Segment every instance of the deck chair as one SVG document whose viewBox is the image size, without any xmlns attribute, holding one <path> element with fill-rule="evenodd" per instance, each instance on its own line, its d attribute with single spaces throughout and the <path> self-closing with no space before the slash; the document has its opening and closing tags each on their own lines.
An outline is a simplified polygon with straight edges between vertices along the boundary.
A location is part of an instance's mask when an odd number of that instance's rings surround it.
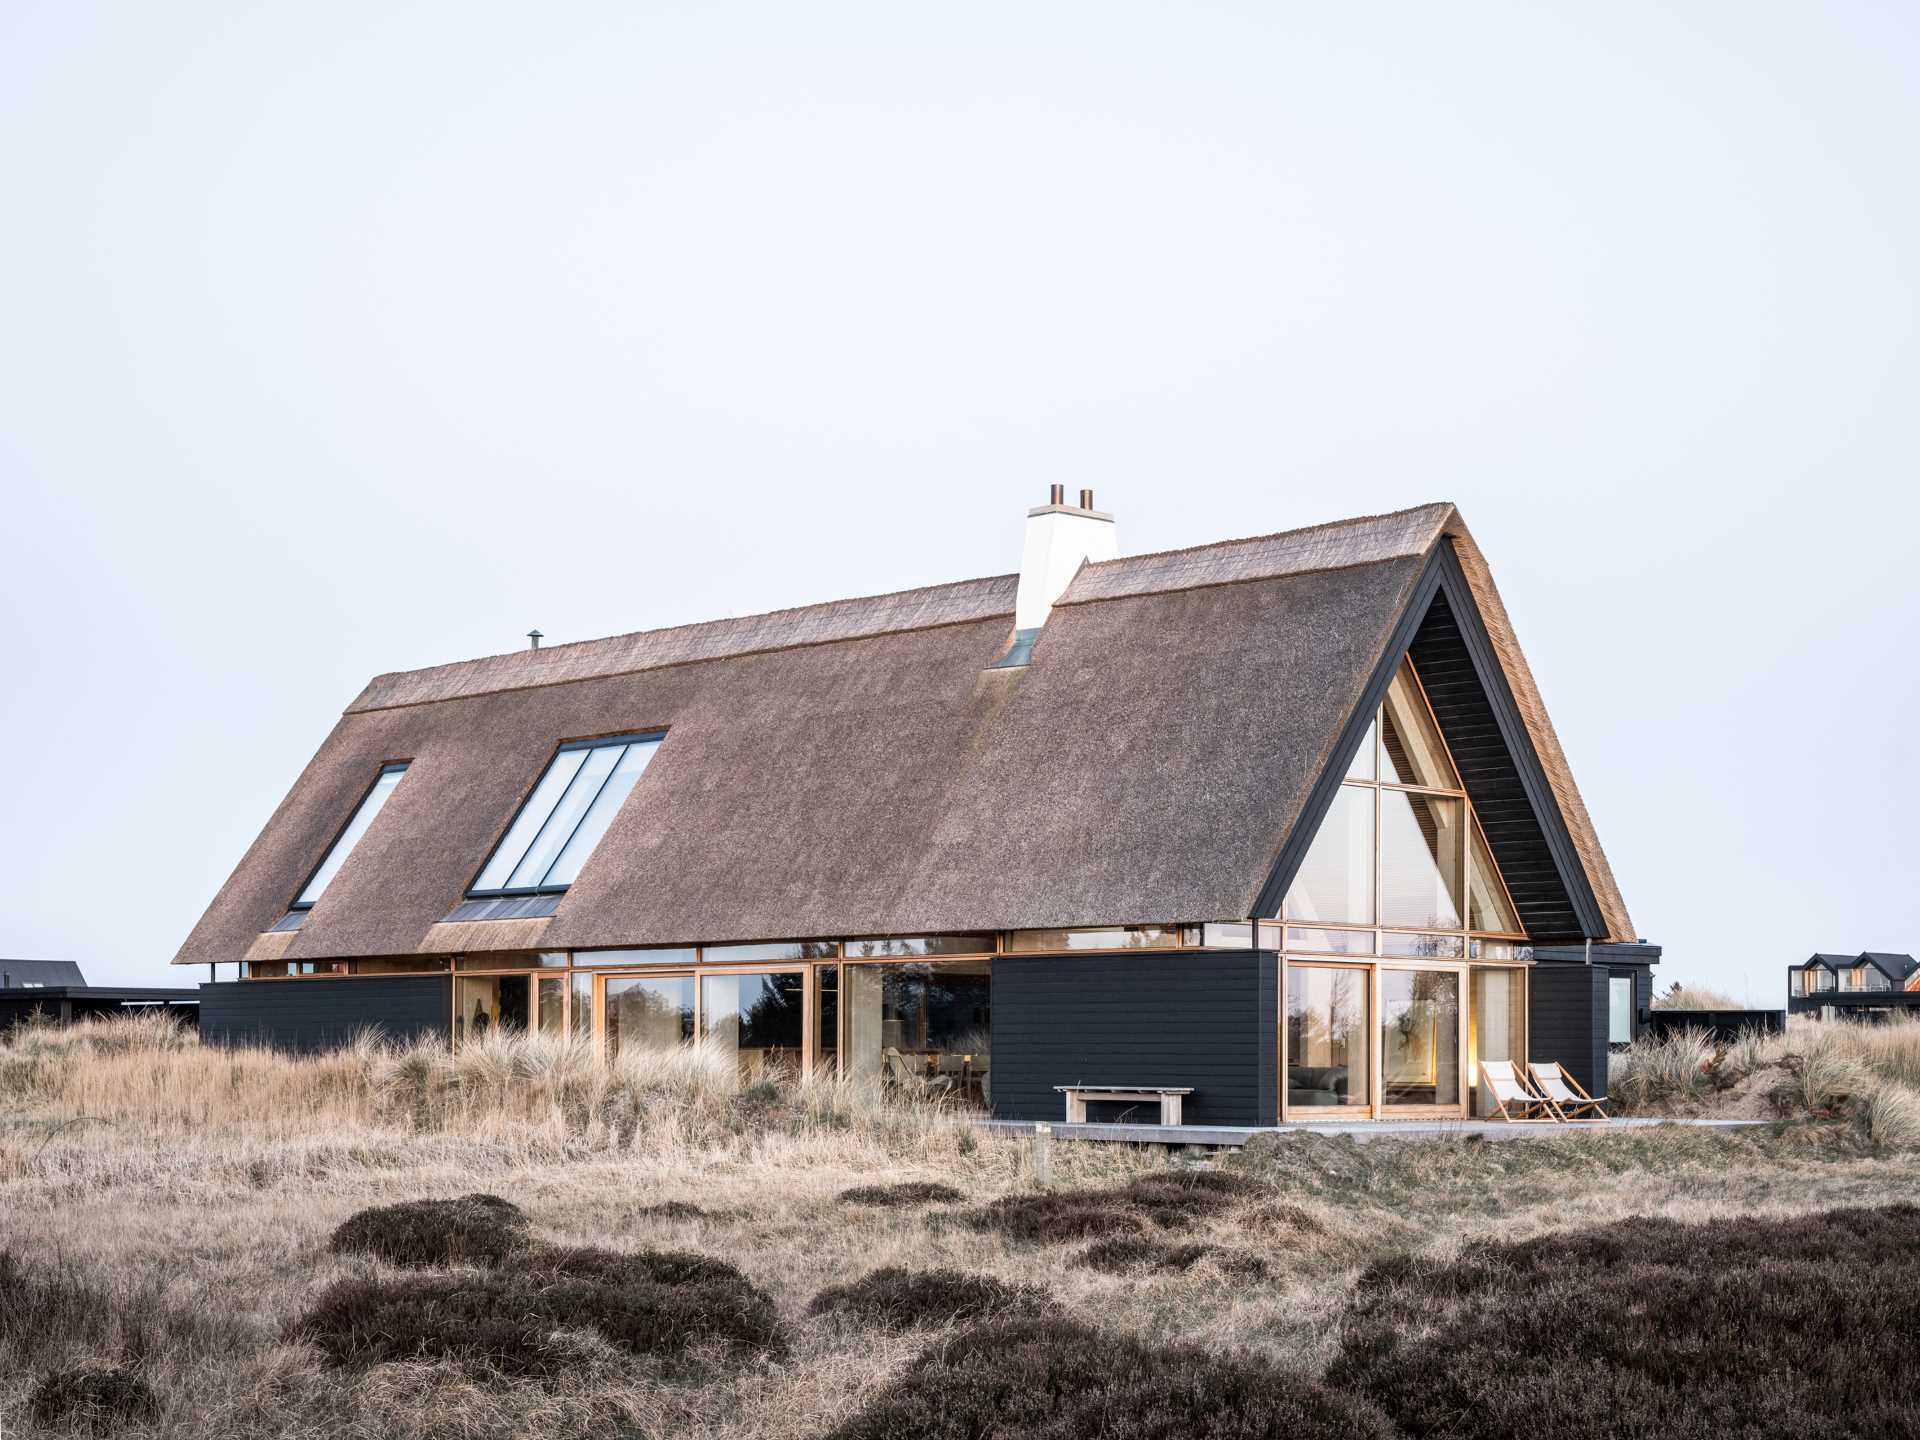
<svg viewBox="0 0 1920 1440">
<path fill-rule="evenodd" d="M 1541 1095 L 1534 1092 L 1521 1077 L 1512 1061 L 1485 1060 L 1480 1062 L 1482 1084 L 1494 1102 L 1494 1116 L 1510 1123 L 1557 1123 L 1558 1118 L 1551 1104 Z"/>
<path fill-rule="evenodd" d="M 1567 1123 L 1603 1123 L 1610 1118 L 1606 1110 L 1607 1096 L 1591 1097 L 1559 1062 L 1534 1062 L 1528 1066 L 1533 1082 L 1558 1118 Z"/>
<path fill-rule="evenodd" d="M 924 1076 L 915 1074 L 897 1048 L 890 1046 L 883 1049 L 883 1058 L 885 1070 L 888 1079 L 898 1084 L 911 1087 L 924 1084 Z"/>
</svg>

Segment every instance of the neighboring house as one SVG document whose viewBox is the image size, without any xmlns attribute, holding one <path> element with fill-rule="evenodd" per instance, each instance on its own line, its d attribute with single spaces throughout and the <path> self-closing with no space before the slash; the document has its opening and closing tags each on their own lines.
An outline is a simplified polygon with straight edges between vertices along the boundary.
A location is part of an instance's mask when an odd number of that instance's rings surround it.
<svg viewBox="0 0 1920 1440">
<path fill-rule="evenodd" d="M 1828 1019 L 1843 1017 L 1879 1020 L 1898 1013 L 1920 1014 L 1920 965 L 1910 953 L 1864 952 L 1857 955 L 1818 953 L 1788 969 L 1788 1013 L 1813 1014 Z"/>
<path fill-rule="evenodd" d="M 176 964 L 240 965 L 242 979 L 202 986 L 208 1037 L 314 1049 L 366 1028 L 463 1040 L 504 1027 L 574 1035 L 611 1050 L 709 1040 L 749 1069 L 809 1067 L 962 1095 L 1006 1118 L 1059 1117 L 1059 1084 L 1192 1086 L 1184 1117 L 1194 1124 L 1475 1114 L 1478 1058 L 1558 1059 L 1597 1091 L 1609 1040 L 1630 1038 L 1647 1011 L 1657 947 L 1640 944 L 1483 558 L 1454 507 L 1445 504 L 1186 550 L 1119 559 L 1111 517 L 1056 493 L 1029 515 L 1021 573 L 380 675 L 355 699 L 178 953 Z"/>
<path fill-rule="evenodd" d="M 179 1010 L 181 1018 L 191 1024 L 198 1011 L 199 995 L 191 988 L 88 986 L 80 967 L 74 962 L 0 959 L 0 1035 L 32 1017 L 67 1025 L 77 1020 L 157 1007 Z"/>
</svg>

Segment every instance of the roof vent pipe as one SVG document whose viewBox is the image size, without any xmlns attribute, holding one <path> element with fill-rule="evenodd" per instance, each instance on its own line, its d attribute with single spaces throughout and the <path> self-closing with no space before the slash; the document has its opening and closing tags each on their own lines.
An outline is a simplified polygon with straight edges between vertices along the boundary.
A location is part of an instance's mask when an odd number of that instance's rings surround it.
<svg viewBox="0 0 1920 1440">
<path fill-rule="evenodd" d="M 530 649 L 537 652 L 541 647 L 541 642 L 543 638 L 543 632 L 536 628 L 526 633 L 530 643 Z"/>
<path fill-rule="evenodd" d="M 1116 558 L 1119 552 L 1113 516 L 1092 509 L 1092 490 L 1082 490 L 1080 507 L 1064 504 L 1064 485 L 1053 485 L 1048 505 L 1029 511 L 1016 602 L 1015 631 L 1038 630 L 1083 563 Z"/>
</svg>

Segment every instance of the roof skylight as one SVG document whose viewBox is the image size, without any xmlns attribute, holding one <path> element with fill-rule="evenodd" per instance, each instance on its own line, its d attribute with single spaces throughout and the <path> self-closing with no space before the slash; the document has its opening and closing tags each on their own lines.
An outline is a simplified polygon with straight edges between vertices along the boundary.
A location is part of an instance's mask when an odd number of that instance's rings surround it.
<svg viewBox="0 0 1920 1440">
<path fill-rule="evenodd" d="M 554 757 L 468 893 L 472 897 L 565 891 L 577 876 L 664 737 L 655 733 L 565 744 Z"/>
</svg>

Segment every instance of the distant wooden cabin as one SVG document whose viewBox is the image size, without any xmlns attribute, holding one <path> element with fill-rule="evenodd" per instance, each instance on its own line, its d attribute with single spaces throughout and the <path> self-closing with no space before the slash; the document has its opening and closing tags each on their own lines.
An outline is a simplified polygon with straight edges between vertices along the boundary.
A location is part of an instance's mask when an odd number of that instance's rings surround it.
<svg viewBox="0 0 1920 1440">
<path fill-rule="evenodd" d="M 734 1053 L 747 1072 L 812 1069 L 950 1096 L 1008 1118 L 1058 1118 L 1061 1085 L 1184 1087 L 1190 1125 L 1483 1114 L 1478 1059 L 1557 1059 L 1597 1093 L 1609 1042 L 1631 1037 L 1646 1014 L 1657 947 L 1640 942 L 1483 557 L 1454 506 L 1443 504 L 1174 552 L 1120 557 L 1112 517 L 1058 489 L 1029 519 L 1019 573 L 380 675 L 354 700 L 177 954 L 178 965 L 237 966 L 240 978 L 201 987 L 209 1037 L 308 1049 L 368 1028 L 466 1041 L 504 1028 L 574 1036 L 606 1050 L 706 1041 Z"/>
</svg>

